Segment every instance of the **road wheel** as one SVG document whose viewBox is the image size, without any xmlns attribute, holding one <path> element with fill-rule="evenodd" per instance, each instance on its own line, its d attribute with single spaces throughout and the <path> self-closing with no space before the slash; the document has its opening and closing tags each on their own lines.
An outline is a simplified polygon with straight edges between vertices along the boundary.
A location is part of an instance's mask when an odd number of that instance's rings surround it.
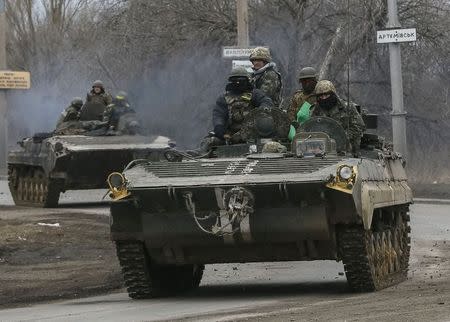
<svg viewBox="0 0 450 322">
<path fill-rule="evenodd" d="M 60 193 L 60 187 L 57 182 L 58 181 L 51 180 L 47 177 L 42 169 L 35 167 L 26 166 L 8 165 L 8 179 L 10 192 L 16 205 L 20 206 L 43 207 L 57 207 Z"/>
<path fill-rule="evenodd" d="M 40 205 L 46 208 L 54 208 L 58 206 L 59 199 L 60 195 L 60 186 L 56 180 L 49 179 L 45 174 L 42 169 L 36 169 L 34 173 L 34 179 L 37 189 L 38 189 L 35 202 Z"/>
<path fill-rule="evenodd" d="M 198 287 L 203 273 L 204 265 L 159 265 L 152 262 L 146 251 L 143 243 L 138 241 L 118 241 L 116 244 L 116 249 L 125 283 L 129 296 L 134 299 L 138 299 L 160 297 L 174 295 Z"/>
<path fill-rule="evenodd" d="M 406 279 L 407 275 L 410 252 L 410 237 L 409 216 L 406 211 L 396 210 L 382 210 L 373 219 L 371 230 L 366 230 L 361 226 L 345 226 L 341 228 L 338 234 L 338 239 L 341 256 L 343 261 L 347 279 L 349 285 L 352 290 L 364 292 L 379 290 L 400 283 Z"/>
</svg>

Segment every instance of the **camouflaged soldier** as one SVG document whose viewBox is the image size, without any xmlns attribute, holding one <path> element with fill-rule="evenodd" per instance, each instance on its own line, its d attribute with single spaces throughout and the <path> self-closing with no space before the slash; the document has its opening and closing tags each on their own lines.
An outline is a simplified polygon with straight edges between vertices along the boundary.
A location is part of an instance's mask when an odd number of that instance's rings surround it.
<svg viewBox="0 0 450 322">
<path fill-rule="evenodd" d="M 130 107 L 128 100 L 128 96 L 127 93 L 123 91 L 119 91 L 115 97 L 112 104 L 107 106 L 103 115 L 103 122 L 107 123 L 110 130 L 117 131 L 118 129 L 120 118 L 127 114 L 135 114 L 135 110 Z"/>
<path fill-rule="evenodd" d="M 79 120 L 79 113 L 83 103 L 82 99 L 79 97 L 74 97 L 70 104 L 61 114 L 57 122 L 56 127 L 56 128 L 60 127 L 62 123 L 70 121 L 75 121 Z"/>
<path fill-rule="evenodd" d="M 112 96 L 108 93 L 105 90 L 104 84 L 101 80 L 97 80 L 93 83 L 91 91 L 87 94 L 86 102 L 99 103 L 103 104 L 105 107 L 112 103 Z"/>
<path fill-rule="evenodd" d="M 287 112 L 290 123 L 294 121 L 297 122 L 302 123 L 308 119 L 310 114 L 310 107 L 316 103 L 316 97 L 314 91 L 317 84 L 317 74 L 316 70 L 312 67 L 306 67 L 301 69 L 299 73 L 299 78 L 298 80 L 301 85 L 302 89 L 296 91 L 290 100 Z"/>
<path fill-rule="evenodd" d="M 249 73 L 243 68 L 240 67 L 233 70 L 229 76 L 225 94 L 221 95 L 216 101 L 216 105 L 213 111 L 213 116 L 214 136 L 222 140 L 230 141 L 232 143 L 238 143 L 245 142 L 246 135 L 240 131 L 249 112 L 254 108 L 265 107 L 269 108 L 273 107 L 273 103 L 271 99 L 265 95 L 263 91 L 253 88 L 251 82 Z"/>
<path fill-rule="evenodd" d="M 325 116 L 333 118 L 343 126 L 346 132 L 348 140 L 351 145 L 348 150 L 354 152 L 358 151 L 363 133 L 365 129 L 364 121 L 353 103 L 348 104 L 342 101 L 338 96 L 334 85 L 329 80 L 322 80 L 317 83 L 315 90 L 317 99 L 317 103 L 312 110 L 312 116 Z"/>
<path fill-rule="evenodd" d="M 269 49 L 262 47 L 256 47 L 251 53 L 249 59 L 253 65 L 252 82 L 255 88 L 262 90 L 267 96 L 271 98 L 275 106 L 280 106 L 281 102 L 281 94 L 282 84 L 281 77 L 280 73 L 276 70 L 276 64 L 272 60 Z"/>
</svg>

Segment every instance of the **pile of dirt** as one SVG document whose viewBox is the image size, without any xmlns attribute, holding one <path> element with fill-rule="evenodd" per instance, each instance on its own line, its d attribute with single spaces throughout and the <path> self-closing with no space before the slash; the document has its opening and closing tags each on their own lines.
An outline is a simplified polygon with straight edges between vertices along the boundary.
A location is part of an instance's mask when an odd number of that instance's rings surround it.
<svg viewBox="0 0 450 322">
<path fill-rule="evenodd" d="M 2 213 L 0 220 L 0 306 L 10 305 L 16 303 L 29 303 L 44 300 L 62 298 L 72 298 L 103 293 L 122 287 L 122 280 L 114 246 L 109 237 L 109 216 L 94 214 L 80 213 L 48 214 L 30 212 L 30 215 L 17 218 L 13 216 L 3 216 L 5 209 L 0 209 Z"/>
</svg>

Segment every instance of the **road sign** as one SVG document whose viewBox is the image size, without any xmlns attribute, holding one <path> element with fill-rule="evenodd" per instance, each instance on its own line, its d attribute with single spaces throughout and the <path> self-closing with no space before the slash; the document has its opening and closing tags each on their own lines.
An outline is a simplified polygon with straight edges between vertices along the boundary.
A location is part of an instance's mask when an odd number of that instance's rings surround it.
<svg viewBox="0 0 450 322">
<path fill-rule="evenodd" d="M 29 89 L 31 84 L 30 79 L 30 74 L 29 72 L 17 71 L 0 71 L 0 89 Z"/>
<path fill-rule="evenodd" d="M 222 50 L 222 57 L 225 58 L 249 58 L 250 55 L 253 49 L 257 47 L 257 46 L 250 47 L 246 48 L 242 48 L 231 46 L 227 47 L 223 47 Z M 269 47 L 264 47 L 267 48 Z"/>
<path fill-rule="evenodd" d="M 249 73 L 253 72 L 253 68 L 252 70 L 253 65 L 250 61 L 246 60 L 233 60 L 232 63 L 232 69 L 239 67 L 244 67 Z"/>
<path fill-rule="evenodd" d="M 416 28 L 411 28 L 407 29 L 395 29 L 381 30 L 377 31 L 377 43 L 390 43 L 407 42 L 411 42 L 416 41 Z"/>
</svg>

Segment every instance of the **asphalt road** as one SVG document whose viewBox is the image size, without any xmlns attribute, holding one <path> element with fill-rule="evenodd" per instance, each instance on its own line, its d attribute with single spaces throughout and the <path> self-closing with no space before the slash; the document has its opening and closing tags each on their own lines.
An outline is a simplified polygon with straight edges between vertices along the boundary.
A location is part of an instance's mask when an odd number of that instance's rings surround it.
<svg viewBox="0 0 450 322">
<path fill-rule="evenodd" d="M 98 204 L 100 202 L 107 191 L 105 188 L 104 190 L 90 190 L 70 191 L 61 194 L 60 198 L 59 203 L 63 207 L 72 207 L 81 208 L 85 205 L 91 208 L 94 204 Z M 0 180 L 0 205 L 14 205 L 12 198 L 9 192 L 7 180 Z M 102 203 L 106 204 L 109 198 L 107 196 Z"/>
<path fill-rule="evenodd" d="M 193 293 L 174 298 L 136 301 L 128 298 L 126 293 L 121 292 L 108 295 L 75 300 L 62 301 L 17 308 L 0 310 L 0 321 L 156 321 L 160 320 L 215 321 L 255 320 L 272 321 L 322 321 L 326 320 L 341 321 L 361 320 L 370 321 L 450 321 L 450 209 L 450 205 L 414 204 L 411 211 L 413 240 L 409 279 L 401 285 L 375 293 L 363 294 L 350 293 L 346 285 L 342 264 L 330 261 L 220 265 L 207 265 L 201 287 Z M 91 193 L 68 193 L 62 200 L 64 207 L 53 211 L 64 211 L 65 207 L 80 207 L 88 211 L 107 214 L 105 206 L 92 206 L 75 203 L 98 200 L 98 197 Z M 5 193 L 0 195 L 0 205 L 11 201 Z M 5 184 L 0 182 L 0 194 L 3 190 Z"/>
</svg>

